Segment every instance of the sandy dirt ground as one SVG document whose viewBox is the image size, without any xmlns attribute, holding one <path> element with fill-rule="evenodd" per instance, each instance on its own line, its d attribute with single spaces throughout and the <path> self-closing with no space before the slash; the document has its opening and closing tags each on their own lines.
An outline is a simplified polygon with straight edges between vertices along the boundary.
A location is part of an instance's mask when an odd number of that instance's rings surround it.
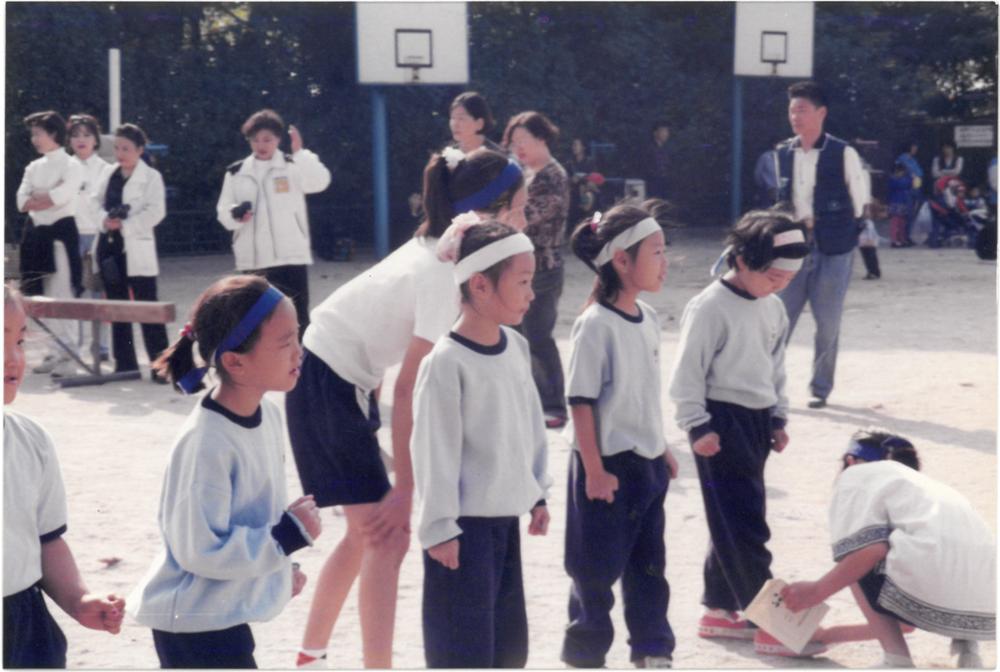
<svg viewBox="0 0 1000 672">
<path fill-rule="evenodd" d="M 790 345 L 787 361 L 791 405 L 789 449 L 769 460 L 766 475 L 774 575 L 789 580 L 816 578 L 831 566 L 826 514 L 829 495 L 848 436 L 857 428 L 877 424 L 912 438 L 920 450 L 927 473 L 961 490 L 995 528 L 997 505 L 996 443 L 997 405 L 996 264 L 978 261 L 970 250 L 880 249 L 884 279 L 863 282 L 863 266 L 857 258 L 844 314 L 836 386 L 827 409 L 806 409 L 814 323 L 805 313 Z M 148 568 L 161 543 L 156 523 L 161 480 L 174 433 L 195 402 L 147 380 L 61 390 L 45 376 L 28 375 L 14 408 L 39 420 L 52 433 L 58 448 L 69 499 L 69 542 L 92 590 L 128 593 Z M 667 435 L 682 469 L 667 498 L 667 573 L 671 588 L 669 618 L 677 637 L 675 668 L 870 667 L 882 660 L 877 643 L 843 644 L 811 662 L 755 656 L 751 643 L 700 640 L 696 634 L 708 532 L 691 452 L 672 420 L 673 406 L 663 398 Z M 523 556 L 530 631 L 530 668 L 562 668 L 559 658 L 569 584 L 562 566 L 567 445 L 558 433 L 550 432 L 550 471 L 556 485 L 549 499 L 553 520 L 548 537 L 523 537 Z M 676 349 L 680 316 L 685 303 L 708 282 L 707 270 L 721 248 L 719 231 L 684 230 L 670 249 L 671 271 L 663 291 L 646 299 L 658 309 L 662 325 L 662 373 L 666 380 Z M 69 640 L 70 668 L 156 668 L 150 632 L 131 621 L 117 638 L 84 629 L 55 609 Z M 406 669 L 424 667 L 420 614 L 422 567 L 415 540 L 402 568 L 396 625 L 395 664 Z M 311 584 L 274 621 L 253 626 L 260 668 L 286 668 L 292 665 L 313 594 Z M 176 302 L 181 317 L 208 282 L 232 268 L 230 256 L 163 259 L 160 288 L 162 299 Z M 570 326 L 589 292 L 592 276 L 580 262 L 570 259 L 556 334 L 566 364 Z M 349 599 L 329 646 L 331 665 L 339 670 L 361 666 L 359 626 L 355 592 Z M 318 262 L 310 271 L 313 305 L 372 262 L 365 259 L 347 263 Z M 344 531 L 344 517 L 327 510 L 323 537 L 296 556 L 312 577 Z M 918 667 L 955 667 L 945 638 L 919 631 L 908 638 Z M 616 638 L 606 664 L 611 668 L 630 668 L 620 602 L 615 609 Z M 832 597 L 825 625 L 861 620 L 848 591 Z M 29 368 L 43 356 L 43 336 L 36 328 L 28 341 Z M 290 498 L 301 491 L 289 453 L 286 472 Z M 984 663 L 996 666 L 995 641 L 983 644 Z M 111 556 L 122 560 L 108 568 L 100 560 Z M 169 326 L 172 338 L 183 320 Z"/>
</svg>

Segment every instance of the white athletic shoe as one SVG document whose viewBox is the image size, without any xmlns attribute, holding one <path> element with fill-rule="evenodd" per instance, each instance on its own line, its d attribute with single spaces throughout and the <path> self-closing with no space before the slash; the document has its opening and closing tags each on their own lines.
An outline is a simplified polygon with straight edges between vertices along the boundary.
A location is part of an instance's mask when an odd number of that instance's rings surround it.
<svg viewBox="0 0 1000 672">
<path fill-rule="evenodd" d="M 50 376 L 57 379 L 75 376 L 78 370 L 76 363 L 70 359 L 67 358 L 59 362 L 51 371 Z"/>
<path fill-rule="evenodd" d="M 952 655 L 958 654 L 957 668 L 982 668 L 984 665 L 981 657 L 979 653 L 979 646 L 977 641 L 971 640 L 953 639 L 951 643 L 951 651 Z"/>
<path fill-rule="evenodd" d="M 668 656 L 646 656 L 634 662 L 636 668 L 645 669 L 672 669 L 672 658 Z"/>
<path fill-rule="evenodd" d="M 916 668 L 912 658 L 905 656 L 883 652 L 883 658 L 880 664 L 873 666 L 877 668 L 888 669 L 893 669 Z"/>
<path fill-rule="evenodd" d="M 64 356 L 60 357 L 49 354 L 51 355 L 46 355 L 40 364 L 32 369 L 33 372 L 39 374 L 44 374 L 51 373 L 57 366 L 59 364 L 64 361 L 68 361 L 68 358 Z"/>
</svg>

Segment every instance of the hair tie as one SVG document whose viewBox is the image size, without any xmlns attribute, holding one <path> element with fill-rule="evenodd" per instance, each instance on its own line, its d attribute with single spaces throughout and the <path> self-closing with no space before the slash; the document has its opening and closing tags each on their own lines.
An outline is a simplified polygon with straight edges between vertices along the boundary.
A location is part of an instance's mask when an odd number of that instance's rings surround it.
<svg viewBox="0 0 1000 672">
<path fill-rule="evenodd" d="M 597 233 L 601 221 L 603 216 L 603 213 L 599 211 L 595 211 L 591 217 L 590 226 L 592 232 Z"/>
<path fill-rule="evenodd" d="M 459 200 L 452 204 L 453 212 L 459 214 L 484 208 L 492 204 L 502 194 L 522 178 L 522 169 L 512 160 L 508 160 L 507 164 L 501 172 L 493 180 L 480 190 Z"/>
<path fill-rule="evenodd" d="M 215 363 L 219 366 L 221 355 L 226 352 L 231 351 L 240 346 L 274 309 L 285 296 L 279 290 L 269 285 L 267 290 L 263 293 L 235 327 L 227 334 L 215 351 L 214 357 Z M 209 365 L 193 368 L 177 382 L 178 387 L 187 394 L 192 394 L 201 382 L 209 368 Z"/>
<path fill-rule="evenodd" d="M 453 218 L 450 225 L 441 236 L 436 247 L 436 253 L 439 260 L 443 262 L 457 262 L 462 240 L 468 229 L 481 223 L 479 216 L 474 212 L 466 212 Z"/>
<path fill-rule="evenodd" d="M 179 332 L 179 336 L 183 338 L 187 338 L 192 341 L 197 341 L 194 334 L 193 327 L 191 322 L 187 322 L 182 328 Z"/>
<path fill-rule="evenodd" d="M 453 146 L 448 146 L 441 152 L 441 156 L 446 162 L 449 171 L 454 171 L 458 164 L 465 159 L 465 153 L 458 148 Z"/>
</svg>

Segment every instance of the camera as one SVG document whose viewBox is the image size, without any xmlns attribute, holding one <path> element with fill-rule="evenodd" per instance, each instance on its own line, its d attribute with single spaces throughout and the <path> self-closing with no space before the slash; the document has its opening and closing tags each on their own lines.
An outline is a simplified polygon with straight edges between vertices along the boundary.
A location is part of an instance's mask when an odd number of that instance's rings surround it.
<svg viewBox="0 0 1000 672">
<path fill-rule="evenodd" d="M 248 201 L 245 201 L 231 208 L 230 212 L 232 217 L 237 220 L 241 220 L 252 208 L 252 203 Z"/>
<path fill-rule="evenodd" d="M 114 219 L 123 220 L 127 218 L 130 210 L 130 205 L 126 204 L 121 204 L 110 209 L 107 214 L 107 219 Z"/>
</svg>

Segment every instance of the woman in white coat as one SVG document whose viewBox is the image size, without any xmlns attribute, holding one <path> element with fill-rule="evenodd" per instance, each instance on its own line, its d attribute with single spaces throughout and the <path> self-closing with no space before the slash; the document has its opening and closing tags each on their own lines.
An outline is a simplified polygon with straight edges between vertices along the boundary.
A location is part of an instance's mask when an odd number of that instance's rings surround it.
<svg viewBox="0 0 1000 672">
<path fill-rule="evenodd" d="M 97 246 L 97 258 L 108 299 L 127 300 L 130 289 L 136 301 L 158 301 L 156 280 L 159 270 L 153 229 L 164 219 L 166 213 L 164 184 L 161 174 L 141 159 L 147 140 L 145 132 L 135 124 L 125 124 L 116 129 L 114 145 L 116 163 L 106 168 L 94 193 L 99 208 L 100 234 Z M 112 345 L 116 372 L 138 370 L 131 323 L 115 322 L 112 328 Z M 142 324 L 143 339 L 150 362 L 154 361 L 168 344 L 165 325 L 160 324 Z M 151 372 L 152 382 L 165 383 L 155 372 Z"/>
<path fill-rule="evenodd" d="M 237 271 L 260 274 L 292 300 L 296 308 L 301 336 L 309 323 L 308 266 L 313 263 L 305 195 L 323 191 L 330 184 L 330 173 L 315 153 L 304 148 L 301 136 L 293 125 L 288 128 L 292 153 L 287 155 L 278 150 L 285 127 L 282 118 L 273 110 L 265 109 L 252 114 L 240 129 L 252 150 L 251 155 L 228 166 L 217 206 L 217 218 L 224 227 L 233 231 L 232 245 Z"/>
</svg>

